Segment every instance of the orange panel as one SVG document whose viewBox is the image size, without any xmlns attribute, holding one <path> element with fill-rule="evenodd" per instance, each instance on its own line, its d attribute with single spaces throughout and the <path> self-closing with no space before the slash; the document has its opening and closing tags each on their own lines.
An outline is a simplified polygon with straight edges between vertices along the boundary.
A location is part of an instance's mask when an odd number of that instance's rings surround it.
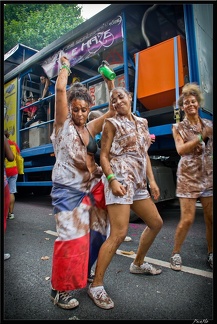
<svg viewBox="0 0 217 324">
<path fill-rule="evenodd" d="M 137 96 L 140 101 L 147 109 L 151 110 L 173 105 L 176 99 L 175 96 L 175 73 L 174 50 L 174 37 L 157 45 L 148 48 L 140 52 L 139 53 L 138 82 L 138 87 Z M 185 83 L 186 77 L 188 77 L 187 58 L 186 44 L 184 39 L 177 35 L 178 57 L 179 85 L 180 89 Z"/>
</svg>

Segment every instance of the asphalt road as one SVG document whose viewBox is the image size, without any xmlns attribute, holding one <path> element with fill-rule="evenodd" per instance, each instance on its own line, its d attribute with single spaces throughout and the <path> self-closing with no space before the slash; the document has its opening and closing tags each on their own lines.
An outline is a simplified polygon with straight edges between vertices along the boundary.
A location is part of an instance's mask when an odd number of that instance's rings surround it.
<svg viewBox="0 0 217 324">
<path fill-rule="evenodd" d="M 79 300 L 80 304 L 75 310 L 65 310 L 53 305 L 50 299 L 50 281 L 53 244 L 56 237 L 55 223 L 52 213 L 51 201 L 49 196 L 38 197 L 29 195 L 28 197 L 16 197 L 15 211 L 15 220 L 7 220 L 7 228 L 4 242 L 5 252 L 11 253 L 11 259 L 2 262 L 2 288 L 1 317 L 2 321 L 15 320 L 147 320 L 183 320 L 192 323 L 207 323 L 213 321 L 214 317 L 213 298 L 213 272 L 206 263 L 207 251 L 205 236 L 205 228 L 202 210 L 198 205 L 195 221 L 187 237 L 182 249 L 183 271 L 177 273 L 169 268 L 169 261 L 173 245 L 174 232 L 179 219 L 179 206 L 175 204 L 166 207 L 160 211 L 165 224 L 147 254 L 146 261 L 159 265 L 163 270 L 161 274 L 157 276 L 138 275 L 130 274 L 129 267 L 135 255 L 125 255 L 121 251 L 136 252 L 140 235 L 146 225 L 140 221 L 129 224 L 128 234 L 133 240 L 129 242 L 123 242 L 113 259 L 106 273 L 105 280 L 105 288 L 115 303 L 115 307 L 109 311 L 98 308 L 88 296 L 86 288 L 74 292 L 74 296 Z"/>
</svg>

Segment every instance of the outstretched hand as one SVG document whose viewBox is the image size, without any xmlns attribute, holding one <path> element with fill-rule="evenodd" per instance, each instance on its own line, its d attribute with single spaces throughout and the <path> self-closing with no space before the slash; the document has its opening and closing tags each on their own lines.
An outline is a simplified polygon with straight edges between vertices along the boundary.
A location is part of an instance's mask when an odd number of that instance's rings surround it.
<svg viewBox="0 0 217 324">
<path fill-rule="evenodd" d="M 68 65 L 69 61 L 70 60 L 66 57 L 68 56 L 63 55 L 60 59 L 61 64 L 64 65 L 64 64 Z"/>
</svg>

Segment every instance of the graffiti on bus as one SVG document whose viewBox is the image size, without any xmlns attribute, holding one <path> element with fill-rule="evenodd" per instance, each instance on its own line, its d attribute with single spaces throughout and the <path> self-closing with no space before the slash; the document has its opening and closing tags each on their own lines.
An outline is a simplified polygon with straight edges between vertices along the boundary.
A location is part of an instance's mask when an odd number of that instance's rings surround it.
<svg viewBox="0 0 217 324">
<path fill-rule="evenodd" d="M 48 77 L 51 78 L 57 75 L 61 66 L 60 61 L 60 57 L 64 55 L 68 57 L 70 62 L 70 66 L 74 66 L 79 63 L 99 53 L 108 48 L 121 41 L 123 36 L 122 21 L 122 17 L 118 16 L 113 20 L 103 24 L 92 32 L 86 34 L 81 38 L 68 45 L 60 51 L 56 52 L 49 58 L 42 62 L 42 66 Z"/>
</svg>

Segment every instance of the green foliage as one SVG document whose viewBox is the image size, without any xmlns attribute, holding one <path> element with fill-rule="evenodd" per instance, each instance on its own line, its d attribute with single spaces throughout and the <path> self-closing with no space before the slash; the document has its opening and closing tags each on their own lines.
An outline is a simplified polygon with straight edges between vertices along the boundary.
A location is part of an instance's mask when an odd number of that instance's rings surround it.
<svg viewBox="0 0 217 324">
<path fill-rule="evenodd" d="M 69 31 L 73 29 L 85 20 L 81 17 L 81 7 L 76 4 L 35 4 L 37 3 L 29 4 L 16 4 L 18 3 L 9 4 L 11 3 L 4 5 L 4 53 L 8 52 L 12 48 L 17 44 L 21 43 L 34 49 L 39 50 L 43 48 Z"/>
</svg>

